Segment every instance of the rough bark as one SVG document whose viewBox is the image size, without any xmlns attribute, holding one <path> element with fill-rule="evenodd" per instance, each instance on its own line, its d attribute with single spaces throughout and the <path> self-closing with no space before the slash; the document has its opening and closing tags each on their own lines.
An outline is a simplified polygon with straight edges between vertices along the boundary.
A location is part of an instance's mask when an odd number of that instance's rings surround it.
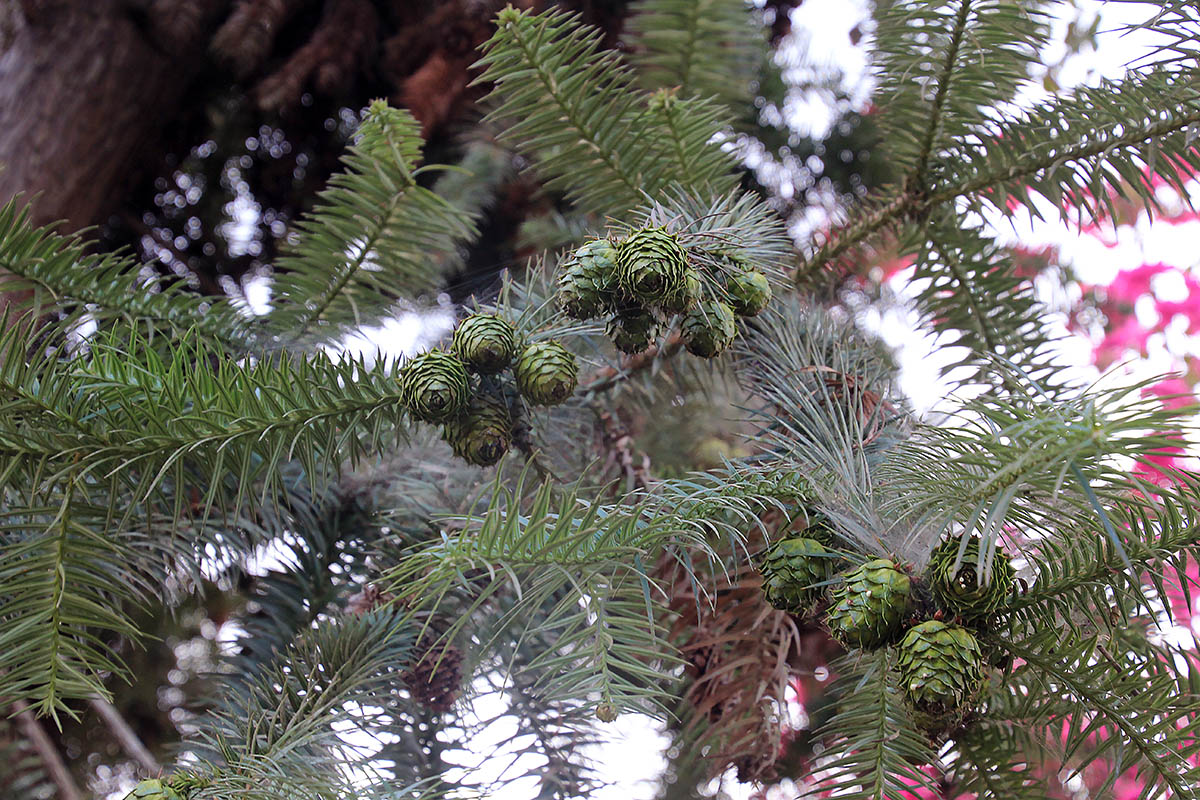
<svg viewBox="0 0 1200 800">
<path fill-rule="evenodd" d="M 32 209 L 37 223 L 65 220 L 68 230 L 96 224 L 121 205 L 125 189 L 162 126 L 186 99 L 189 83 L 205 60 L 208 28 L 227 0 L 23 0 L 0 11 L 0 164 L 0 202 L 19 192 L 37 196 Z"/>
</svg>

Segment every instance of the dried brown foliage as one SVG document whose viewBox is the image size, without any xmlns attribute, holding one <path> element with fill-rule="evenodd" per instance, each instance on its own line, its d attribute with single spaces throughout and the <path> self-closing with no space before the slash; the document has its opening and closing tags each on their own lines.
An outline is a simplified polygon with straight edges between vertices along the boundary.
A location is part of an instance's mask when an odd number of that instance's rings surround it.
<svg viewBox="0 0 1200 800">
<path fill-rule="evenodd" d="M 463 654 L 457 647 L 451 646 L 446 647 L 436 646 L 427 651 L 404 675 L 404 681 L 415 700 L 435 712 L 445 712 L 451 710 L 461 688 Z"/>
<path fill-rule="evenodd" d="M 779 712 L 783 705 L 790 673 L 789 661 L 795 657 L 801 632 L 791 616 L 770 606 L 763 597 L 760 574 L 743 560 L 728 576 L 713 576 L 714 596 L 696 596 L 697 588 L 676 559 L 664 558 L 659 565 L 660 579 L 671 585 L 671 606 L 675 619 L 669 635 L 683 653 L 691 680 L 681 706 L 688 710 L 682 733 L 685 740 L 692 740 L 709 760 L 709 775 L 718 776 L 730 766 L 736 766 L 741 780 L 769 779 L 780 748 L 781 734 Z"/>
</svg>

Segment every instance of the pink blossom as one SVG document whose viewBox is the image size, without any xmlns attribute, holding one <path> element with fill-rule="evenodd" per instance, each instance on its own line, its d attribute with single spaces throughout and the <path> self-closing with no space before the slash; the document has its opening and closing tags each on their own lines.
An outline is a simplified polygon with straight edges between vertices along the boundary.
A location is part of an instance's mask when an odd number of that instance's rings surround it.
<svg viewBox="0 0 1200 800">
<path fill-rule="evenodd" d="M 1194 334 L 1200 332 L 1200 281 L 1190 274 L 1185 276 L 1185 284 L 1189 295 L 1182 301 L 1157 301 L 1157 308 L 1164 322 L 1168 321 L 1176 315 L 1183 315 L 1188 321 L 1188 334 Z"/>
<path fill-rule="evenodd" d="M 1175 271 L 1175 268 L 1162 263 L 1156 264 L 1146 264 L 1130 270 L 1122 270 L 1116 277 L 1105 289 L 1109 300 L 1113 302 L 1119 302 L 1132 306 L 1138 298 L 1150 292 L 1151 281 L 1154 276 L 1167 272 Z"/>
<path fill-rule="evenodd" d="M 1143 389 L 1141 393 L 1145 396 L 1153 395 L 1159 397 L 1164 406 L 1169 409 L 1178 409 L 1187 407 L 1196 403 L 1196 398 L 1194 394 L 1192 385 L 1182 377 L 1175 377 L 1166 379 Z"/>
<path fill-rule="evenodd" d="M 1144 785 L 1142 781 L 1137 777 L 1135 773 L 1130 772 L 1118 778 L 1113 787 L 1113 794 L 1114 800 L 1134 800 L 1141 796 Z"/>
<path fill-rule="evenodd" d="M 1134 469 L 1134 475 L 1156 484 L 1161 485 L 1173 482 L 1172 471 L 1184 469 L 1184 462 L 1179 456 L 1184 456 L 1186 452 L 1183 446 L 1165 445 L 1152 452 L 1139 456 L 1138 462 Z"/>
<path fill-rule="evenodd" d="M 1105 368 L 1129 351 L 1135 351 L 1142 355 L 1146 355 L 1146 343 L 1152 331 L 1143 328 L 1134 317 L 1129 316 L 1119 326 L 1109 332 L 1095 349 L 1093 355 L 1093 359 L 1100 368 Z"/>
<path fill-rule="evenodd" d="M 1189 625 L 1194 612 L 1193 607 L 1197 601 L 1197 595 L 1200 588 L 1200 568 L 1195 561 L 1189 559 L 1187 563 L 1182 576 L 1173 571 L 1167 571 L 1164 577 L 1165 594 L 1173 618 L 1181 625 Z"/>
<path fill-rule="evenodd" d="M 909 255 L 891 259 L 879 264 L 879 266 L 883 273 L 881 282 L 886 282 L 896 274 L 912 265 L 915 261 L 915 256 Z"/>
</svg>

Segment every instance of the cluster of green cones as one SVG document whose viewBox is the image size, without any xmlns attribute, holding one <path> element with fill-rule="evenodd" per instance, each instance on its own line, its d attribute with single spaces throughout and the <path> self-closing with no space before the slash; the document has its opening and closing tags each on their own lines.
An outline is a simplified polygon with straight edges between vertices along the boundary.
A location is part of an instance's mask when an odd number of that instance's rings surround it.
<svg viewBox="0 0 1200 800">
<path fill-rule="evenodd" d="M 561 307 L 567 315 L 580 320 L 608 316 L 607 333 L 617 350 L 639 354 L 655 344 L 670 317 L 680 315 L 679 330 L 686 350 L 705 359 L 718 356 L 728 348 L 737 336 L 736 316 L 756 316 L 771 300 L 771 289 L 766 276 L 729 256 L 730 274 L 718 280 L 707 277 L 703 268 L 692 263 L 678 236 L 663 227 L 648 227 L 636 231 L 617 243 L 605 238 L 588 241 L 565 259 L 560 268 L 557 291 Z"/>
<path fill-rule="evenodd" d="M 454 332 L 450 352 L 433 350 L 414 357 L 405 364 L 399 376 L 401 401 L 413 419 L 443 426 L 443 436 L 457 456 L 474 465 L 489 466 L 498 462 L 511 445 L 525 403 L 533 405 L 554 405 L 564 402 L 575 390 L 579 370 L 574 355 L 557 341 L 537 341 L 520 348 L 517 333 L 511 322 L 496 314 L 475 314 L 463 319 Z"/>
<path fill-rule="evenodd" d="M 998 548 L 985 581 L 977 570 L 980 543 L 976 537 L 948 539 L 933 549 L 924 576 L 915 579 L 903 566 L 888 558 L 873 558 L 841 570 L 846 559 L 827 542 L 805 536 L 794 536 L 777 541 L 767 550 L 760 564 L 765 598 L 775 607 L 800 616 L 820 616 L 831 635 L 848 648 L 871 650 L 894 645 L 897 649 L 894 664 L 917 724 L 933 734 L 958 726 L 978 700 L 985 678 L 985 663 L 977 634 L 986 630 L 1015 588 L 1015 573 L 1008 557 Z"/>
</svg>

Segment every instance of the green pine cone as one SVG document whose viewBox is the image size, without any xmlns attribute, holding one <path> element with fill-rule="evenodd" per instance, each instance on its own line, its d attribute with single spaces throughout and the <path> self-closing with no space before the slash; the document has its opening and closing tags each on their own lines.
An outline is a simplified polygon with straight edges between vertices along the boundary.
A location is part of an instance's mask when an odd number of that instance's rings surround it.
<svg viewBox="0 0 1200 800">
<path fill-rule="evenodd" d="M 126 795 L 125 800 L 183 800 L 180 794 L 165 782 L 159 779 L 148 779 L 140 782 Z"/>
<path fill-rule="evenodd" d="M 736 314 L 744 317 L 757 315 L 767 306 L 772 297 L 772 291 L 767 278 L 763 273 L 756 270 L 746 270 L 732 277 L 727 286 L 730 304 Z"/>
<path fill-rule="evenodd" d="M 616 260 L 620 287 L 626 294 L 647 305 L 657 305 L 679 292 L 686 290 L 686 277 L 687 267 L 686 254 L 675 236 L 662 227 L 650 227 L 634 232 L 616 247 Z"/>
<path fill-rule="evenodd" d="M 724 301 L 708 300 L 697 304 L 683 319 L 680 328 L 686 350 L 699 357 L 712 358 L 723 352 L 733 341 L 737 333 L 736 320 L 732 309 Z"/>
<path fill-rule="evenodd" d="M 911 606 L 911 579 L 889 559 L 877 558 L 853 569 L 844 576 L 844 581 L 834 592 L 833 603 L 828 612 L 827 622 L 833 636 L 847 646 L 865 649 L 874 649 L 888 644 L 898 636 Z"/>
<path fill-rule="evenodd" d="M 452 343 L 452 352 L 476 371 L 485 374 L 499 373 L 510 365 L 516 350 L 516 333 L 512 324 L 501 316 L 494 314 L 474 314 L 463 320 L 454 332 Z"/>
<path fill-rule="evenodd" d="M 656 341 L 659 331 L 659 323 L 653 313 L 643 308 L 630 308 L 619 311 L 608 323 L 606 332 L 616 348 L 625 353 L 639 353 L 645 351 Z"/>
<path fill-rule="evenodd" d="M 481 391 L 472 397 L 470 405 L 464 414 L 446 422 L 443 428 L 443 437 L 451 446 L 455 455 L 472 464 L 485 467 L 496 464 L 511 446 L 513 423 L 508 408 L 503 399 Z"/>
<path fill-rule="evenodd" d="M 578 369 L 575 356 L 558 342 L 546 341 L 531 344 L 520 354 L 514 370 L 517 383 L 521 393 L 529 402 L 538 405 L 555 405 L 563 402 L 570 397 L 576 386 Z"/>
<path fill-rule="evenodd" d="M 592 319 L 604 313 L 614 302 L 617 292 L 616 249 L 608 239 L 597 239 L 584 244 L 563 261 L 558 280 L 558 298 L 560 306 L 567 315 L 576 319 Z"/>
<path fill-rule="evenodd" d="M 595 711 L 595 715 L 598 720 L 602 722 L 609 723 L 613 722 L 618 718 L 619 713 L 615 705 L 611 703 L 605 702 L 598 705 Z"/>
<path fill-rule="evenodd" d="M 470 395 L 469 377 L 465 366 L 456 356 L 438 351 L 430 351 L 414 357 L 405 365 L 400 376 L 401 397 L 410 414 L 418 420 L 433 423 L 442 422 L 461 414 L 468 404 Z"/>
<path fill-rule="evenodd" d="M 700 276 L 696 270 L 689 268 L 685 273 L 683 282 L 680 288 L 662 299 L 659 306 L 665 314 L 684 314 L 690 310 L 700 296 L 702 284 Z"/>
<path fill-rule="evenodd" d="M 939 544 L 931 553 L 926 575 L 934 598 L 945 610 L 969 620 L 978 619 L 992 615 L 1011 594 L 1015 585 L 1015 571 L 1008 556 L 1000 549 L 996 550 L 986 582 L 982 584 L 977 580 L 977 565 L 981 545 L 977 536 L 968 541 L 961 561 L 955 569 L 961 538 L 953 537 Z"/>
<path fill-rule="evenodd" d="M 824 592 L 826 583 L 830 578 L 833 555 L 818 541 L 805 537 L 793 537 L 777 541 L 768 551 L 762 562 L 763 590 L 767 600 L 775 608 L 795 614 L 807 613 Z"/>
<path fill-rule="evenodd" d="M 974 635 L 965 628 L 930 619 L 909 629 L 899 644 L 897 662 L 903 688 L 912 707 L 926 716 L 923 721 L 926 727 L 938 727 L 953 719 L 960 719 L 979 693 L 983 679 L 983 661 L 981 649 Z"/>
</svg>

